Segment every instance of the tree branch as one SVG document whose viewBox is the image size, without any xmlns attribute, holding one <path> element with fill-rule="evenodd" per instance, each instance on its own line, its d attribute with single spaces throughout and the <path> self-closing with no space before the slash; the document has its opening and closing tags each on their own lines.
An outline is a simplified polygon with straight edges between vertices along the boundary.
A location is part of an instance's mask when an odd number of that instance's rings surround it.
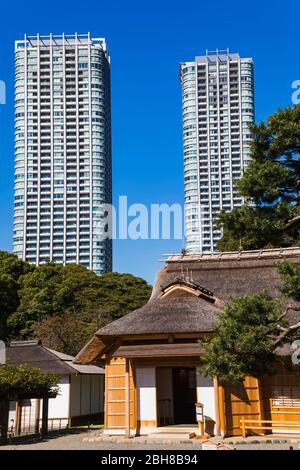
<svg viewBox="0 0 300 470">
<path fill-rule="evenodd" d="M 288 304 L 286 308 L 282 314 L 282 315 L 279 316 L 277 320 L 278 321 L 282 320 L 287 314 L 289 310 L 300 311 L 300 306 L 297 306 L 293 304 Z"/>
<path fill-rule="evenodd" d="M 294 224 L 295 223 L 299 221 L 300 221 L 300 215 L 299 215 L 295 217 L 287 222 L 287 224 L 283 227 L 283 231 L 284 230 L 288 228 Z"/>
<path fill-rule="evenodd" d="M 300 320 L 299 322 L 285 329 L 285 330 L 282 334 L 278 336 L 277 340 L 273 343 L 274 348 L 275 347 L 287 336 L 293 331 L 299 328 L 300 328 Z"/>
</svg>

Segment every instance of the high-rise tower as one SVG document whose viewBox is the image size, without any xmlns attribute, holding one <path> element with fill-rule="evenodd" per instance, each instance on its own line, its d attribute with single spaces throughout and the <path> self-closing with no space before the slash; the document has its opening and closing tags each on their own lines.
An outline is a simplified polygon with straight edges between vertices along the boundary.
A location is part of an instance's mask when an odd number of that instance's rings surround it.
<svg viewBox="0 0 300 470">
<path fill-rule="evenodd" d="M 108 52 L 104 39 L 92 38 L 90 34 L 60 35 L 26 36 L 15 44 L 15 196 L 14 219 L 14 253 L 26 261 L 39 265 L 51 260 L 60 263 L 79 263 L 99 274 L 112 270 L 112 240 L 104 240 L 101 219 L 101 204 L 111 203 L 111 146 L 110 69 Z"/>
<path fill-rule="evenodd" d="M 182 88 L 183 118 L 185 217 L 186 252 L 201 252 L 214 251 L 222 233 L 215 225 L 216 216 L 223 210 L 229 211 L 243 204 L 243 200 L 235 189 L 234 180 L 238 179 L 249 162 L 251 137 L 249 126 L 254 120 L 253 62 L 251 58 L 242 58 L 237 54 L 230 54 L 228 50 L 207 51 L 205 56 L 196 57 L 194 61 L 180 64 L 180 76 Z"/>
</svg>

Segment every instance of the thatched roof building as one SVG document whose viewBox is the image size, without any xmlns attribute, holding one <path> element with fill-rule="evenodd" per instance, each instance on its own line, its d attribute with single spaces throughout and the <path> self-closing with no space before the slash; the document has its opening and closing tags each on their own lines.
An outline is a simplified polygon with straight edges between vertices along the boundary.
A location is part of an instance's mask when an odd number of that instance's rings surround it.
<svg viewBox="0 0 300 470">
<path fill-rule="evenodd" d="M 157 276 L 151 297 L 147 304 L 99 330 L 74 360 L 80 364 L 105 364 L 106 391 L 105 396 L 105 434 L 141 435 L 160 431 L 161 427 L 176 424 L 193 425 L 196 421 L 195 403 L 204 413 L 197 412 L 197 417 L 205 434 L 241 435 L 241 418 L 252 420 L 271 420 L 274 426 L 280 420 L 288 421 L 289 428 L 294 426 L 300 412 L 300 380 L 280 363 L 275 377 L 246 377 L 243 384 L 221 384 L 217 376 L 213 379 L 203 376 L 201 367 L 203 350 L 199 339 L 214 334 L 215 326 L 224 307 L 230 299 L 264 290 L 274 297 L 281 296 L 280 280 L 276 266 L 280 261 L 287 260 L 300 263 L 300 247 L 270 250 L 192 255 L 179 255 L 169 256 Z M 277 352 L 281 355 L 291 354 L 290 348 L 285 345 Z M 300 318 L 299 312 L 291 312 L 290 321 Z"/>
<path fill-rule="evenodd" d="M 150 300 L 146 305 L 113 322 L 96 332 L 95 336 L 77 356 L 74 362 L 83 363 L 91 363 L 118 341 L 119 337 L 126 336 L 160 334 L 213 332 L 217 318 L 226 302 L 232 298 L 255 293 L 264 290 L 274 297 L 280 296 L 280 279 L 275 265 L 284 260 L 300 263 L 300 248 L 277 249 L 193 255 L 172 255 L 165 260 L 166 264 L 158 273 Z M 299 312 L 290 312 L 290 322 L 299 317 Z"/>
</svg>

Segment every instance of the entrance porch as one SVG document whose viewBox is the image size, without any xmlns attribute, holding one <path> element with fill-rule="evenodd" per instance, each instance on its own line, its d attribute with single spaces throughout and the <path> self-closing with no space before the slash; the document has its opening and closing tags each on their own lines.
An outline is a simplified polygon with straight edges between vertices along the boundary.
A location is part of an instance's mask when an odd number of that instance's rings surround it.
<svg viewBox="0 0 300 470">
<path fill-rule="evenodd" d="M 169 425 L 181 425 L 196 424 L 195 404 L 197 401 L 196 373 L 196 367 L 156 367 L 156 394 L 157 424 L 158 427 Z"/>
<path fill-rule="evenodd" d="M 201 375 L 198 357 L 174 357 L 135 359 L 129 359 L 122 357 L 113 357 L 106 367 L 106 375 L 105 434 L 114 435 L 130 435 L 134 436 L 164 433 L 175 435 L 184 433 L 186 437 L 197 430 L 196 410 L 195 403 L 203 403 L 205 426 L 204 430 L 206 434 L 213 435 L 217 433 L 216 424 L 217 420 L 216 411 L 217 388 L 212 380 Z"/>
<path fill-rule="evenodd" d="M 159 365 L 155 367 L 147 366 L 136 367 L 135 371 L 136 381 L 137 416 L 137 425 L 136 434 L 141 435 L 155 433 L 171 433 L 175 435 L 178 432 L 188 434 L 197 431 L 196 409 L 195 404 L 200 401 L 204 406 L 204 413 L 206 426 L 205 431 L 209 434 L 215 434 L 215 425 L 216 419 L 214 386 L 213 381 L 202 376 L 199 372 L 197 367 L 186 363 L 180 365 L 180 360 L 176 363 L 168 366 Z"/>
</svg>

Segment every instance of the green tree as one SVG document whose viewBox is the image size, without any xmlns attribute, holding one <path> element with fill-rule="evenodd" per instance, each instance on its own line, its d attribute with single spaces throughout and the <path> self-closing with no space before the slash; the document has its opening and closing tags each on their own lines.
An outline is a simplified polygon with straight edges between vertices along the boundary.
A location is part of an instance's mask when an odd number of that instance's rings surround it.
<svg viewBox="0 0 300 470">
<path fill-rule="evenodd" d="M 49 319 L 54 318 L 56 322 L 68 316 L 82 329 L 81 338 L 90 337 L 91 328 L 96 329 L 97 325 L 101 325 L 119 317 L 141 306 L 148 301 L 152 288 L 142 279 L 129 274 L 109 273 L 100 276 L 80 265 L 71 264 L 66 266 L 48 263 L 37 268 L 23 276 L 19 294 L 20 301 L 18 307 L 9 317 L 7 321 L 10 337 L 23 339 L 38 335 L 43 331 L 43 340 L 46 336 L 45 325 L 53 326 L 55 322 Z M 41 328 L 37 327 L 42 324 Z"/>
<path fill-rule="evenodd" d="M 4 398 L 10 393 L 17 392 L 25 394 L 29 394 L 39 390 L 52 391 L 57 394 L 58 390 L 58 377 L 53 374 L 44 372 L 37 368 L 30 367 L 26 365 L 14 366 L 8 364 L 0 366 L 0 397 Z"/>
<path fill-rule="evenodd" d="M 16 395 L 21 398 L 27 397 L 29 398 L 38 393 L 46 394 L 51 391 L 55 395 L 58 393 L 59 389 L 57 376 L 49 373 L 46 373 L 37 368 L 33 368 L 26 365 L 15 366 L 7 364 L 0 366 L 0 440 L 6 442 L 7 437 L 9 410 L 9 404 L 10 400 L 15 399 Z"/>
<path fill-rule="evenodd" d="M 84 314 L 80 315 L 69 312 L 58 315 L 49 316 L 37 324 L 34 332 L 35 336 L 41 340 L 43 346 L 74 356 L 79 352 L 90 339 L 99 327 L 102 326 L 101 324 L 94 315 Z M 109 321 L 109 317 L 101 317 L 104 326 Z"/>
<path fill-rule="evenodd" d="M 19 303 L 18 292 L 18 283 L 10 276 L 6 274 L 0 274 L 0 339 L 4 339 L 6 337 L 7 329 L 7 320 L 10 314 L 12 314 L 17 308 Z"/>
<path fill-rule="evenodd" d="M 288 262 L 278 264 L 278 270 L 283 280 L 282 291 L 285 299 L 273 299 L 265 292 L 241 297 L 233 300 L 226 306 L 217 323 L 214 337 L 202 341 L 205 351 L 203 357 L 203 373 L 211 377 L 218 377 L 221 381 L 234 383 L 241 381 L 248 375 L 259 377 L 265 373 L 273 373 L 276 357 L 276 348 L 286 343 L 290 343 L 300 335 L 300 326 L 299 315 L 288 316 L 292 311 L 296 312 L 300 310 L 299 306 L 293 300 L 299 301 L 300 297 L 300 267 Z"/>
<path fill-rule="evenodd" d="M 246 202 L 243 208 L 220 214 L 219 223 L 223 228 L 223 236 L 219 243 L 218 248 L 223 251 L 237 249 L 256 249 L 265 247 L 288 246 L 298 244 L 300 240 L 300 104 L 279 111 L 268 117 L 267 123 L 252 125 L 251 130 L 253 137 L 251 148 L 251 161 L 242 178 L 236 182 L 239 193 L 244 197 Z"/>
<path fill-rule="evenodd" d="M 152 288 L 145 280 L 127 273 L 121 273 L 112 272 L 103 275 L 99 277 L 99 289 L 98 293 L 99 303 L 97 306 L 98 312 L 102 312 L 110 318 L 110 321 L 117 319 L 144 305 L 149 299 L 151 294 Z"/>
<path fill-rule="evenodd" d="M 151 286 L 144 280 L 129 274 L 109 273 L 100 276 L 80 265 L 72 264 L 65 266 L 49 262 L 39 267 L 32 266 L 20 260 L 14 255 L 0 251 L 0 339 L 24 339 L 34 337 L 42 339 L 45 345 L 59 349 L 70 354 L 75 354 L 97 329 L 109 322 L 120 317 L 145 304 L 151 295 Z"/>
<path fill-rule="evenodd" d="M 18 292 L 20 287 L 20 283 L 23 276 L 30 272 L 31 268 L 29 264 L 18 259 L 15 255 L 0 250 L 0 339 L 5 339 L 7 332 L 7 319 L 17 308 L 19 304 L 19 297 Z"/>
<path fill-rule="evenodd" d="M 278 264 L 277 268 L 281 277 L 283 281 L 283 284 L 281 289 L 284 295 L 288 298 L 293 299 L 298 302 L 300 301 L 300 266 L 294 263 L 285 261 Z"/>
<path fill-rule="evenodd" d="M 19 259 L 16 255 L 0 250 L 0 272 L 8 275 L 12 277 L 17 282 L 20 278 L 20 277 L 26 274 L 34 269 L 30 264 Z"/>
</svg>

